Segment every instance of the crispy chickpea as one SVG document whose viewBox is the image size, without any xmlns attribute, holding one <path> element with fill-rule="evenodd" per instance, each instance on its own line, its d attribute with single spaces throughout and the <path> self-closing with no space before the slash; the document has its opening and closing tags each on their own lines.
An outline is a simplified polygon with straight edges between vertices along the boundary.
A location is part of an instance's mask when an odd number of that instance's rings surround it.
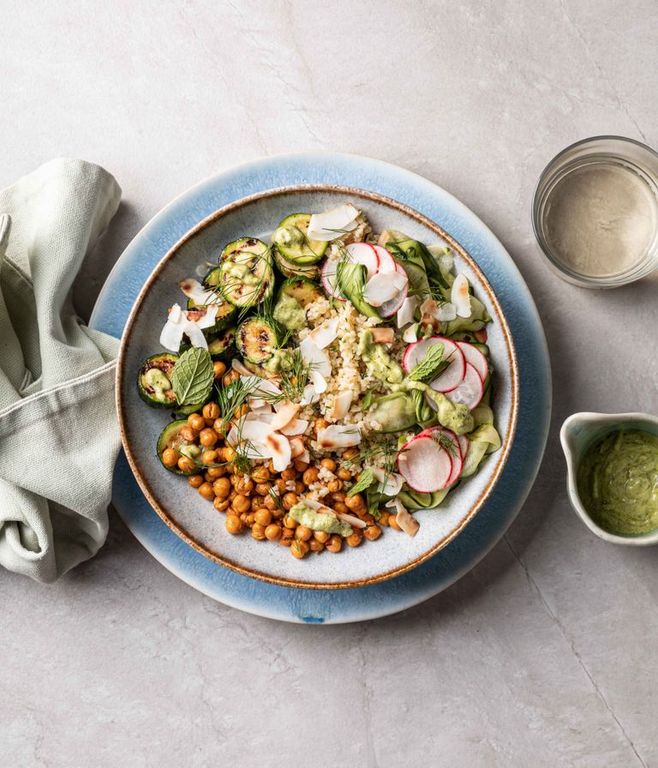
<svg viewBox="0 0 658 768">
<path fill-rule="evenodd" d="M 221 498 L 227 498 L 229 495 L 231 489 L 231 485 L 229 480 L 225 477 L 221 477 L 214 481 L 213 488 L 215 495 Z"/>
<path fill-rule="evenodd" d="M 238 476 L 237 482 L 235 484 L 235 488 L 238 493 L 242 494 L 247 496 L 251 494 L 254 489 L 254 482 L 250 477 L 242 475 L 244 476 Z"/>
<path fill-rule="evenodd" d="M 212 467 L 207 470 L 207 474 L 213 481 L 221 477 L 225 476 L 227 471 L 225 467 Z"/>
<path fill-rule="evenodd" d="M 259 540 L 265 540 L 266 536 L 265 531 L 265 527 L 258 523 L 254 522 L 252 526 L 251 531 L 252 538 Z"/>
<path fill-rule="evenodd" d="M 222 417 L 215 419 L 212 425 L 213 430 L 220 436 L 224 437 L 228 430 L 228 426 L 225 420 Z"/>
<path fill-rule="evenodd" d="M 311 551 L 315 552 L 319 552 L 324 551 L 325 545 L 314 538 L 309 541 L 309 547 Z"/>
<path fill-rule="evenodd" d="M 176 466 L 180 457 L 174 449 L 168 448 L 163 451 L 162 456 L 162 461 L 165 466 L 170 468 Z"/>
<path fill-rule="evenodd" d="M 304 493 L 306 489 L 306 487 L 302 481 L 296 481 L 295 484 L 295 490 L 294 492 L 298 495 L 300 495 Z"/>
<path fill-rule="evenodd" d="M 326 487 L 331 493 L 335 493 L 341 491 L 343 484 L 341 480 L 336 479 L 328 482 Z"/>
<path fill-rule="evenodd" d="M 356 512 L 363 509 L 365 506 L 365 502 L 362 495 L 358 493 L 351 496 L 346 496 L 344 503 L 348 508 L 350 510 Z"/>
<path fill-rule="evenodd" d="M 270 494 L 271 484 L 262 482 L 257 482 L 255 486 L 255 490 L 257 494 L 266 497 Z"/>
<path fill-rule="evenodd" d="M 330 458 L 324 458 L 320 461 L 321 466 L 325 468 L 331 472 L 335 472 L 337 466 L 336 461 Z"/>
<path fill-rule="evenodd" d="M 273 519 L 278 520 L 282 519 L 285 516 L 286 512 L 281 508 L 277 506 L 273 509 L 271 511 Z"/>
<path fill-rule="evenodd" d="M 199 441 L 201 445 L 207 448 L 213 447 L 216 443 L 219 437 L 217 433 L 214 429 L 209 428 L 205 428 L 200 431 L 199 437 Z"/>
<path fill-rule="evenodd" d="M 343 491 L 339 491 L 331 494 L 332 501 L 337 502 L 344 502 L 346 497 L 346 495 Z"/>
<path fill-rule="evenodd" d="M 388 521 L 388 526 L 397 531 L 400 531 L 401 529 L 397 521 L 395 516 L 391 514 L 389 514 Z"/>
<path fill-rule="evenodd" d="M 294 469 L 290 468 L 286 468 L 281 474 L 281 478 L 285 481 L 291 481 L 296 479 L 297 473 Z"/>
<path fill-rule="evenodd" d="M 304 472 L 309 466 L 308 462 L 303 461 L 298 459 L 296 459 L 293 465 L 296 471 L 299 472 Z"/>
<path fill-rule="evenodd" d="M 323 418 L 319 418 L 315 420 L 315 428 L 316 432 L 321 430 L 324 429 L 329 426 L 329 422 L 325 419 Z"/>
<path fill-rule="evenodd" d="M 336 473 L 338 478 L 344 481 L 347 480 L 351 479 L 352 473 L 346 468 L 342 468 L 342 467 L 338 469 Z"/>
<path fill-rule="evenodd" d="M 229 462 L 233 461 L 236 455 L 234 449 L 230 446 L 225 446 L 221 451 L 222 457 L 225 462 Z"/>
<path fill-rule="evenodd" d="M 356 547 L 361 544 L 363 539 L 363 535 L 360 530 L 354 530 L 352 534 L 345 539 L 348 546 L 352 547 Z"/>
<path fill-rule="evenodd" d="M 206 422 L 212 423 L 219 417 L 221 412 L 218 404 L 214 402 L 210 402 L 205 405 L 202 410 L 202 415 Z"/>
<path fill-rule="evenodd" d="M 177 464 L 178 468 L 183 472 L 188 473 L 192 472 L 196 467 L 195 463 L 188 456 L 182 456 L 178 459 Z"/>
<path fill-rule="evenodd" d="M 245 517 L 245 523 L 250 527 L 254 525 L 255 521 L 255 517 L 254 513 L 248 512 Z"/>
<path fill-rule="evenodd" d="M 194 431 L 198 432 L 205 427 L 205 422 L 204 417 L 197 413 L 193 413 L 189 415 L 187 420 L 188 424 Z"/>
<path fill-rule="evenodd" d="M 228 497 L 231 502 L 236 496 L 237 495 L 234 489 L 233 489 L 229 492 L 229 496 Z"/>
<path fill-rule="evenodd" d="M 203 484 L 204 480 L 201 475 L 193 475 L 188 478 L 188 484 L 192 487 L 197 489 Z"/>
<path fill-rule="evenodd" d="M 293 529 L 297 528 L 298 524 L 297 521 L 288 515 L 286 515 L 283 519 L 283 524 L 286 529 Z"/>
<path fill-rule="evenodd" d="M 225 512 L 229 508 L 230 504 L 229 499 L 221 498 L 216 496 L 213 502 L 215 509 L 220 512 Z"/>
<path fill-rule="evenodd" d="M 271 511 L 263 507 L 255 511 L 255 521 L 259 524 L 266 527 L 271 523 L 272 519 Z"/>
<path fill-rule="evenodd" d="M 270 473 L 266 466 L 259 466 L 252 470 L 251 475 L 251 479 L 257 484 L 265 484 L 270 478 Z"/>
<path fill-rule="evenodd" d="M 241 533 L 243 529 L 243 523 L 237 515 L 232 514 L 228 514 L 226 518 L 225 525 L 226 529 L 229 534 L 235 535 Z"/>
<path fill-rule="evenodd" d="M 211 484 L 207 482 L 203 482 L 198 488 L 199 494 L 204 498 L 211 501 L 215 498 L 215 494 L 213 488 Z"/>
<path fill-rule="evenodd" d="M 251 506 L 250 501 L 247 497 L 241 494 L 237 494 L 232 500 L 231 505 L 235 511 L 239 513 L 246 512 L 250 509 Z"/>
<path fill-rule="evenodd" d="M 294 493 L 288 492 L 282 497 L 282 502 L 284 509 L 289 510 L 298 502 L 298 496 Z"/>
<path fill-rule="evenodd" d="M 336 502 L 334 503 L 333 504 L 333 508 L 335 512 L 343 514 L 349 513 L 349 510 L 345 503 L 341 502 Z"/>
<path fill-rule="evenodd" d="M 323 531 L 313 531 L 313 538 L 320 543 L 325 544 L 330 538 L 330 533 Z"/>
<path fill-rule="evenodd" d="M 240 520 L 246 525 L 247 521 L 247 517 L 248 515 L 247 513 L 243 513 L 239 515 Z"/>
<path fill-rule="evenodd" d="M 319 475 L 319 471 L 317 467 L 309 467 L 303 474 L 302 478 L 305 485 L 309 486 L 313 483 L 317 482 Z"/>
<path fill-rule="evenodd" d="M 278 540 L 281 545 L 289 547 L 294 540 L 293 531 L 283 528 L 285 529 L 282 529 L 281 538 Z"/>
<path fill-rule="evenodd" d="M 270 541 L 276 541 L 281 537 L 282 533 L 281 527 L 275 523 L 271 523 L 265 527 L 265 537 Z"/>
<path fill-rule="evenodd" d="M 382 511 L 378 519 L 378 524 L 381 526 L 388 526 L 389 524 L 389 520 L 390 514 L 386 511 Z"/>
<path fill-rule="evenodd" d="M 295 530 L 295 538 L 299 539 L 303 541 L 307 541 L 313 536 L 313 531 L 309 528 L 303 525 L 299 525 Z"/>
<path fill-rule="evenodd" d="M 216 379 L 221 377 L 225 374 L 226 370 L 226 366 L 223 362 L 219 361 L 215 361 L 213 364 L 213 372 Z"/>
<path fill-rule="evenodd" d="M 296 539 L 290 544 L 290 549 L 291 553 L 295 558 L 299 559 L 303 559 L 309 551 L 309 545 L 304 541 Z"/>
<path fill-rule="evenodd" d="M 279 493 L 281 495 L 285 494 L 287 490 L 287 486 L 286 481 L 281 478 L 280 478 L 275 481 L 275 487 Z"/>
<path fill-rule="evenodd" d="M 187 443 L 191 443 L 195 442 L 198 436 L 198 432 L 194 429 L 189 424 L 183 427 L 179 431 L 179 435 L 182 440 Z M 196 414 L 192 414 L 193 417 Z"/>
<path fill-rule="evenodd" d="M 207 465 L 209 464 L 213 464 L 217 462 L 217 451 L 213 450 L 205 450 L 202 454 L 201 459 L 203 463 Z"/>
<path fill-rule="evenodd" d="M 264 496 L 264 506 L 269 509 L 273 511 L 278 508 L 278 498 L 275 498 L 274 494 L 268 492 L 268 494 Z"/>
<path fill-rule="evenodd" d="M 206 482 L 210 482 L 212 484 L 215 478 L 212 477 L 209 473 L 209 471 L 205 471 L 203 474 L 203 478 Z"/>
<path fill-rule="evenodd" d="M 381 536 L 382 532 L 381 528 L 377 524 L 372 524 L 365 528 L 363 532 L 363 536 L 368 540 L 373 541 L 377 539 Z"/>
<path fill-rule="evenodd" d="M 236 370 L 232 369 L 224 374 L 222 378 L 222 384 L 224 387 L 228 386 L 236 381 L 240 378 L 240 374 Z"/>
<path fill-rule="evenodd" d="M 337 534 L 333 534 L 327 542 L 326 541 L 325 548 L 332 553 L 337 553 L 341 551 L 342 547 L 342 537 Z"/>
<path fill-rule="evenodd" d="M 357 448 L 352 447 L 345 450 L 342 455 L 342 459 L 348 461 L 354 460 L 358 456 L 359 452 Z"/>
<path fill-rule="evenodd" d="M 263 507 L 264 500 L 265 499 L 261 496 L 256 495 L 251 497 L 251 507 L 252 511 L 256 512 Z"/>
</svg>

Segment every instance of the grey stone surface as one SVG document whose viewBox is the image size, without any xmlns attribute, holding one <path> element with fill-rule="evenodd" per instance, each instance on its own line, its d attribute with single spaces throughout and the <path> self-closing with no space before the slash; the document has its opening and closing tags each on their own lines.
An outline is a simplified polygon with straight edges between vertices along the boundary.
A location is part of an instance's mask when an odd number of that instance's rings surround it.
<svg viewBox="0 0 658 768">
<path fill-rule="evenodd" d="M 154 561 L 114 517 L 109 542 L 100 555 L 50 588 L 5 573 L 0 576 L 0 766 L 138 766 L 435 766 L 658 766 L 658 567 L 656 550 L 617 549 L 591 536 L 567 506 L 557 428 L 565 416 L 577 410 L 657 410 L 656 278 L 613 292 L 587 292 L 561 282 L 547 270 L 533 241 L 529 212 L 534 184 L 544 164 L 564 145 L 591 134 L 620 133 L 658 145 L 658 7 L 653 0 L 567 0 L 543 2 L 353 2 L 16 3 L 0 1 L 1 185 L 57 155 L 79 156 L 101 163 L 117 176 L 125 199 L 112 230 L 88 261 L 76 298 L 86 314 L 114 259 L 144 223 L 176 194 L 215 171 L 264 154 L 319 148 L 369 154 L 413 169 L 450 190 L 483 218 L 506 244 L 532 290 L 545 323 L 555 375 L 553 431 L 539 479 L 511 532 L 477 568 L 445 593 L 403 614 L 369 624 L 320 628 L 284 625 L 238 613 L 197 594 Z"/>
</svg>

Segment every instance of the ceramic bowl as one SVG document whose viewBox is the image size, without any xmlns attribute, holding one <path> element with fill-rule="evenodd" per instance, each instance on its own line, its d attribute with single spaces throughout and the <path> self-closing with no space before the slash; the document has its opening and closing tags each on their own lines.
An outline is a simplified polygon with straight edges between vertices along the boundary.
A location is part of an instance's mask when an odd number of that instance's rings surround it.
<svg viewBox="0 0 658 768">
<path fill-rule="evenodd" d="M 658 417 L 643 413 L 606 414 L 586 412 L 574 414 L 565 420 L 560 431 L 560 438 L 567 464 L 567 490 L 572 507 L 581 519 L 591 531 L 604 540 L 612 543 L 633 546 L 646 546 L 658 544 L 658 529 L 652 532 L 633 536 L 624 536 L 611 533 L 602 528 L 590 517 L 581 500 L 577 488 L 577 472 L 580 461 L 587 450 L 593 443 L 612 431 L 623 429 L 639 429 L 658 435 Z"/>
<path fill-rule="evenodd" d="M 129 464 L 147 500 L 165 523 L 190 546 L 210 559 L 240 573 L 284 586 L 333 589 L 373 584 L 414 568 L 452 541 L 477 514 L 493 490 L 509 454 L 514 436 L 519 402 L 517 365 L 511 332 L 493 290 L 477 264 L 453 238 L 429 219 L 396 201 L 363 190 L 325 185 L 304 185 L 260 192 L 219 209 L 190 230 L 163 258 L 147 280 L 131 312 L 123 335 L 117 370 L 117 405 L 124 448 Z M 388 530 L 376 543 L 332 555 L 295 560 L 285 547 L 255 541 L 247 536 L 230 537 L 224 529 L 224 516 L 190 489 L 185 480 L 164 470 L 156 457 L 155 442 L 169 415 L 145 406 L 136 393 L 135 378 L 142 360 L 159 349 L 158 338 L 169 306 L 180 300 L 179 281 L 194 274 L 200 262 L 215 261 L 224 244 L 246 234 L 267 239 L 278 222 L 291 211 L 328 209 L 349 200 L 364 210 L 376 231 L 393 227 L 427 243 L 443 241 L 453 247 L 457 269 L 465 273 L 494 319 L 488 327 L 490 348 L 495 371 L 493 407 L 502 441 L 502 449 L 488 458 L 475 476 L 466 480 L 439 510 L 425 510 L 416 514 L 421 527 L 414 539 Z"/>
</svg>

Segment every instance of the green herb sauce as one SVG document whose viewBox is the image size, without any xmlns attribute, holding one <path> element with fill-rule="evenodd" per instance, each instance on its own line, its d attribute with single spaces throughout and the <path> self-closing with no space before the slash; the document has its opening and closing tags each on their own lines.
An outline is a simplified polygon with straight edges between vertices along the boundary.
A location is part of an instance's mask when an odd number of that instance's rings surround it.
<svg viewBox="0 0 658 768">
<path fill-rule="evenodd" d="M 581 461 L 577 474 L 578 491 L 583 505 L 594 521 L 602 528 L 611 533 L 621 535 L 639 535 L 658 529 L 658 436 L 641 430 L 619 430 L 608 434 L 590 447 Z"/>
</svg>

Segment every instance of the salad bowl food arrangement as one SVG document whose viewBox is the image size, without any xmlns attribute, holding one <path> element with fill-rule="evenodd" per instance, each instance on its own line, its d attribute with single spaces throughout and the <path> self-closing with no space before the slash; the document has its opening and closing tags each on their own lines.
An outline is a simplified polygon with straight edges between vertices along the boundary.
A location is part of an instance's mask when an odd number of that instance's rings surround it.
<svg viewBox="0 0 658 768">
<path fill-rule="evenodd" d="M 414 567 L 451 541 L 483 505 L 502 469 L 513 439 L 518 401 L 516 360 L 509 330 L 493 292 L 477 266 L 449 235 L 411 209 L 368 192 L 332 187 L 302 187 L 262 193 L 225 207 L 200 223 L 166 255 L 140 293 L 124 334 L 118 370 L 118 405 L 126 456 L 151 506 L 178 535 L 208 557 L 240 572 L 280 584 L 322 588 L 374 583 Z"/>
</svg>

